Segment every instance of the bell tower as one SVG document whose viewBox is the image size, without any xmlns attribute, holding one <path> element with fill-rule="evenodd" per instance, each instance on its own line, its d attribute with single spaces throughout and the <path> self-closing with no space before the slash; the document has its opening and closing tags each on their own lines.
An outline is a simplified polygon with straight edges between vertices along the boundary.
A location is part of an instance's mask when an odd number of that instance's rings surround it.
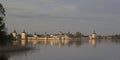
<svg viewBox="0 0 120 60">
<path fill-rule="evenodd" d="M 95 39 L 97 35 L 95 31 L 95 29 L 92 34 L 92 39 Z"/>
<path fill-rule="evenodd" d="M 12 34 L 13 36 L 13 38 L 17 39 L 17 33 L 15 29 Z"/>
<path fill-rule="evenodd" d="M 24 29 L 21 35 L 21 39 L 24 40 L 28 39 L 27 38 L 27 35 Z"/>
</svg>

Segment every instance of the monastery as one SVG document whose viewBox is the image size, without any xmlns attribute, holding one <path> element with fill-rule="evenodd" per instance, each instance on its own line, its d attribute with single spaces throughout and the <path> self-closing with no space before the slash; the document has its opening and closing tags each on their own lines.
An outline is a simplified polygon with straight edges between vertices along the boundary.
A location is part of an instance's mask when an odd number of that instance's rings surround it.
<svg viewBox="0 0 120 60">
<path fill-rule="evenodd" d="M 63 32 L 58 32 L 60 33 L 53 35 L 55 34 L 52 34 L 49 36 L 44 35 L 43 37 L 39 37 L 36 33 L 31 36 L 28 35 L 25 31 L 25 30 L 22 32 L 20 37 L 18 37 L 17 32 L 14 30 L 12 34 L 15 39 L 28 40 L 68 40 L 73 39 L 67 36 L 68 35 L 61 33 Z"/>
</svg>

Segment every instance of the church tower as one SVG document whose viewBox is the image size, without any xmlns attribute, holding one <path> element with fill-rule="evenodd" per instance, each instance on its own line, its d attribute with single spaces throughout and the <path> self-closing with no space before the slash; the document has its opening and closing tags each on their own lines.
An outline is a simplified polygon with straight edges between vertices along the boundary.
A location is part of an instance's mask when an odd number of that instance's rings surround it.
<svg viewBox="0 0 120 60">
<path fill-rule="evenodd" d="M 95 31 L 95 29 L 92 34 L 92 39 L 95 39 L 97 35 Z"/>
<path fill-rule="evenodd" d="M 26 30 L 24 30 L 21 35 L 21 39 L 24 40 L 28 39 L 27 38 L 27 33 L 24 31 Z"/>
<path fill-rule="evenodd" d="M 36 41 L 38 37 L 36 33 L 36 31 L 33 36 Z"/>
<path fill-rule="evenodd" d="M 62 39 L 63 35 L 62 37 L 62 33 L 63 32 L 59 31 L 58 36 L 59 40 L 63 40 Z"/>
<path fill-rule="evenodd" d="M 17 38 L 17 33 L 15 29 L 12 34 L 13 36 L 13 38 L 17 39 L 18 37 Z"/>
<path fill-rule="evenodd" d="M 91 35 L 89 35 L 89 39 L 96 39 L 97 35 L 95 31 L 95 29 Z"/>
<path fill-rule="evenodd" d="M 37 38 L 38 37 L 36 33 L 36 31 L 33 36 L 33 37 Z"/>
</svg>

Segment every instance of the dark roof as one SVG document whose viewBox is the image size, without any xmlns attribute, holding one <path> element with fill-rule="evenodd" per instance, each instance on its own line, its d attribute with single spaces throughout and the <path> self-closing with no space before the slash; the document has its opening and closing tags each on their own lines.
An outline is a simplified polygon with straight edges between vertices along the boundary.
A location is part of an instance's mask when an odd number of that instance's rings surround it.
<svg viewBox="0 0 120 60">
<path fill-rule="evenodd" d="M 24 29 L 22 33 L 26 33 Z"/>
<path fill-rule="evenodd" d="M 16 33 L 16 30 L 14 30 L 13 33 Z"/>
</svg>

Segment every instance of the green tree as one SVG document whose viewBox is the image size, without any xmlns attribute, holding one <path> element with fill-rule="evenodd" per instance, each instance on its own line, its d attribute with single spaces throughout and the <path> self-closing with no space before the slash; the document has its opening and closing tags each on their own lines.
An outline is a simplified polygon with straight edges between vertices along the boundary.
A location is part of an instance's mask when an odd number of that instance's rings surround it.
<svg viewBox="0 0 120 60">
<path fill-rule="evenodd" d="M 5 45 L 6 43 L 7 37 L 6 33 L 5 22 L 4 23 L 5 19 L 5 10 L 2 4 L 0 2 L 0 45 Z"/>
<path fill-rule="evenodd" d="M 3 54 L 0 55 L 0 60 L 8 60 L 8 56 L 7 56 Z"/>
<path fill-rule="evenodd" d="M 75 35 L 76 38 L 81 38 L 82 35 L 81 32 L 76 32 Z"/>
<path fill-rule="evenodd" d="M 68 35 L 66 36 L 73 38 L 74 38 L 74 35 L 71 33 L 69 32 L 65 34 Z"/>
<path fill-rule="evenodd" d="M 76 47 L 80 47 L 82 45 L 82 41 L 79 40 L 75 41 L 75 43 Z"/>
<path fill-rule="evenodd" d="M 5 25 L 5 21 L 4 23 L 5 19 L 4 20 L 5 16 L 5 10 L 2 4 L 0 2 L 0 39 L 4 39 L 5 36 L 6 38 L 6 32 L 5 29 L 6 31 Z"/>
</svg>

